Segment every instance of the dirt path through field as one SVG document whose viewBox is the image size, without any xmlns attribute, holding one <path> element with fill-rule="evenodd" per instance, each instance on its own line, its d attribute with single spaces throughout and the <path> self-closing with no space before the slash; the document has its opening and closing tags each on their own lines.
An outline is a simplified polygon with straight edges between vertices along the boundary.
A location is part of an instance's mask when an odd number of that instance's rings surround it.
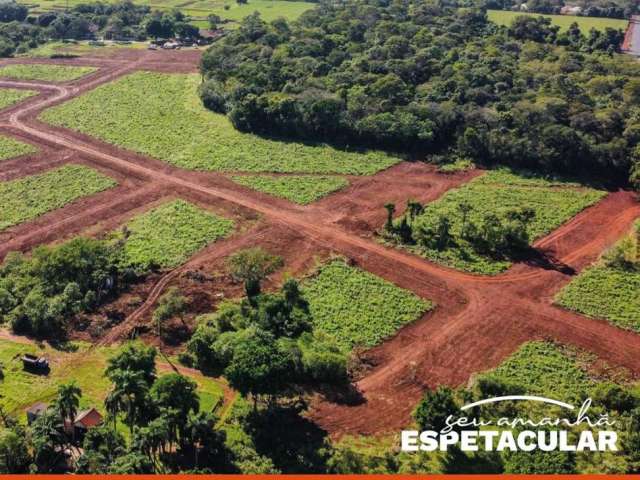
<svg viewBox="0 0 640 480">
<path fill-rule="evenodd" d="M 640 336 L 616 328 L 605 322 L 585 318 L 552 306 L 553 294 L 618 238 L 640 214 L 640 206 L 632 193 L 623 191 L 614 192 L 535 244 L 542 256 L 537 262 L 516 265 L 504 274 L 493 277 L 473 275 L 437 265 L 405 252 L 386 247 L 369 238 L 372 225 L 378 223 L 382 211 L 377 205 L 387 199 L 379 196 L 388 194 L 399 202 L 409 195 L 428 202 L 451 188 L 470 179 L 473 174 L 447 177 L 414 164 L 402 164 L 371 178 L 356 179 L 348 189 L 308 207 L 294 206 L 236 185 L 218 174 L 187 172 L 139 155 L 126 152 L 85 136 L 38 122 L 35 117 L 41 110 L 145 65 L 149 57 L 144 55 L 135 62 L 104 64 L 101 72 L 73 85 L 56 85 L 39 83 L 0 81 L 0 86 L 39 89 L 42 94 L 3 115 L 11 129 L 58 149 L 73 151 L 96 163 L 137 179 L 150 190 L 161 187 L 185 192 L 213 205 L 223 202 L 261 215 L 267 224 L 280 224 L 302 234 L 310 244 L 347 256 L 361 267 L 435 302 L 437 309 L 402 330 L 393 338 L 368 352 L 375 366 L 357 385 L 364 399 L 356 406 L 317 401 L 311 414 L 317 423 L 335 435 L 396 431 L 407 423 L 411 410 L 425 388 L 442 384 L 459 385 L 466 382 L 474 372 L 494 367 L 527 340 L 549 338 L 590 350 L 609 362 L 628 368 L 633 374 L 640 375 L 640 356 L 632 354 L 640 350 Z M 107 344 L 123 337 L 153 305 L 166 286 L 193 263 L 218 259 L 253 241 L 250 233 L 214 246 L 161 279 L 139 309 L 102 339 L 101 344 Z M 415 179 L 415 183 L 403 190 L 386 191 L 394 178 Z M 11 240 L 17 245 L 27 237 Z"/>
</svg>

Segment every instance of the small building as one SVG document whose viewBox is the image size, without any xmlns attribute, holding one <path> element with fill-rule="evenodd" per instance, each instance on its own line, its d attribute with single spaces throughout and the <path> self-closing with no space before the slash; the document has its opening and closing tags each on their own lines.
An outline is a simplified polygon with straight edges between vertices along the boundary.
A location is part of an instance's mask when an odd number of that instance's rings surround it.
<svg viewBox="0 0 640 480">
<path fill-rule="evenodd" d="M 103 423 L 103 417 L 94 407 L 82 411 L 77 414 L 73 424 L 73 432 L 75 440 L 81 440 L 89 429 L 99 426 Z M 71 430 L 68 424 L 66 427 L 67 431 Z"/>
<path fill-rule="evenodd" d="M 38 418 L 47 410 L 48 406 L 47 404 L 41 402 L 37 402 L 26 409 L 26 415 L 28 424 L 30 425 Z"/>
</svg>

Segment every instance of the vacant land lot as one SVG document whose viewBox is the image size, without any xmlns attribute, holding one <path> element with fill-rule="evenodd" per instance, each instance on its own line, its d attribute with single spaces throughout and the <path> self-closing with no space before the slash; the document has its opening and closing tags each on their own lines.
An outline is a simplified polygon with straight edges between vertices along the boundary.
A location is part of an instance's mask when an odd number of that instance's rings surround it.
<svg viewBox="0 0 640 480">
<path fill-rule="evenodd" d="M 40 174 L 0 183 L 0 231 L 14 225 L 30 220 L 50 211 L 64 206 L 79 198 L 105 190 L 116 185 L 114 180 L 86 167 L 78 165 L 66 165 L 66 166 Z"/>
<path fill-rule="evenodd" d="M 143 270 L 156 266 L 167 268 L 172 268 L 182 263 L 199 250 L 208 244 L 228 234 L 233 229 L 233 222 L 203 210 L 190 203 L 181 200 L 177 200 L 158 207 L 135 218 L 126 226 L 130 234 L 124 248 L 126 262 Z"/>
<path fill-rule="evenodd" d="M 605 319 L 620 327 L 640 331 L 640 270 L 634 271 L 608 266 L 602 259 L 599 263 L 585 270 L 559 293 L 557 300 L 559 304 L 567 308 L 592 317 Z M 636 227 L 640 228 L 640 221 Z"/>
<path fill-rule="evenodd" d="M 563 15 L 548 15 L 529 13 L 494 10 L 489 10 L 488 15 L 489 19 L 497 24 L 509 26 L 517 16 L 524 15 L 536 15 L 550 18 L 553 24 L 559 26 L 561 31 L 567 30 L 572 23 L 577 22 L 583 34 L 587 34 L 591 29 L 602 30 L 609 28 L 625 30 L 627 26 L 627 20 L 606 18 L 573 16 Z"/>
<path fill-rule="evenodd" d="M 432 226 L 437 224 L 439 217 L 444 216 L 450 221 L 454 244 L 443 250 L 418 247 L 418 251 L 433 260 L 452 267 L 476 273 L 489 274 L 497 274 L 511 266 L 509 259 L 497 259 L 482 255 L 473 249 L 460 235 L 464 217 L 458 205 L 468 203 L 472 209 L 468 215 L 468 221 L 479 225 L 486 214 L 492 213 L 503 220 L 508 211 L 524 207 L 532 208 L 535 212 L 535 217 L 528 229 L 529 236 L 532 241 L 547 234 L 587 207 L 595 203 L 605 196 L 605 192 L 579 186 L 573 183 L 563 183 L 559 181 L 527 177 L 504 170 L 491 171 L 461 187 L 448 192 L 436 202 L 426 205 L 423 213 L 417 220 L 421 225 Z"/>
<path fill-rule="evenodd" d="M 38 80 L 56 82 L 65 82 L 77 79 L 96 71 L 97 69 L 93 67 L 83 67 L 56 65 L 19 64 L 13 64 L 0 68 L 0 76 L 14 79 L 25 80 Z"/>
<path fill-rule="evenodd" d="M 372 274 L 347 265 L 342 260 L 335 260 L 321 267 L 315 276 L 303 284 L 304 293 L 309 303 L 315 327 L 321 331 L 333 336 L 341 347 L 350 349 L 357 345 L 368 347 L 374 346 L 393 334 L 404 325 L 417 319 L 425 312 L 434 307 L 431 303 Z"/>
<path fill-rule="evenodd" d="M 348 181 L 344 178 L 332 176 L 281 176 L 277 177 L 265 176 L 236 176 L 232 179 L 238 183 L 275 196 L 283 198 L 299 204 L 308 204 L 321 198 L 348 185 Z"/>
<path fill-rule="evenodd" d="M 519 350 L 506 360 L 498 368 L 483 376 L 493 378 L 508 385 L 518 388 L 531 395 L 540 395 L 565 401 L 577 398 L 576 396 L 593 385 L 586 372 L 578 366 L 574 358 L 568 355 L 566 350 L 552 343 L 546 342 L 527 342 Z"/>
<path fill-rule="evenodd" d="M 34 91 L 26 90 L 22 90 L 6 88 L 0 88 L 0 109 L 3 109 L 7 107 L 17 103 L 23 100 L 32 96 L 37 95 L 38 92 Z"/>
<path fill-rule="evenodd" d="M 24 155 L 37 151 L 37 149 L 31 145 L 15 140 L 12 138 L 0 135 L 0 161 L 12 158 L 17 156 Z"/>
<path fill-rule="evenodd" d="M 0 340 L 0 361 L 4 374 L 0 404 L 10 414 L 22 414 L 24 409 L 36 402 L 50 402 L 56 395 L 58 386 L 74 380 L 82 390 L 81 408 L 93 406 L 103 411 L 103 401 L 111 387 L 109 380 L 103 376 L 108 358 L 117 352 L 117 348 L 92 348 L 87 344 L 75 344 L 70 351 L 55 350 L 49 347 L 40 348 L 32 344 L 18 343 L 6 340 Z M 202 410 L 209 410 L 222 399 L 222 387 L 213 379 L 195 374 L 192 378 L 198 384 Z M 47 376 L 31 374 L 23 370 L 20 356 L 25 353 L 29 353 L 47 356 L 51 366 L 51 372 Z"/>
<path fill-rule="evenodd" d="M 53 124 L 77 130 L 114 144 L 158 158 L 181 168 L 207 170 L 258 172 L 371 174 L 395 164 L 399 160 L 377 152 L 363 153 L 347 152 L 324 146 L 310 146 L 292 142 L 276 141 L 238 132 L 224 115 L 216 114 L 203 107 L 197 94 L 197 89 L 200 79 L 198 75 L 167 74 L 139 72 L 99 87 L 73 100 L 44 112 L 41 119 Z"/>
</svg>

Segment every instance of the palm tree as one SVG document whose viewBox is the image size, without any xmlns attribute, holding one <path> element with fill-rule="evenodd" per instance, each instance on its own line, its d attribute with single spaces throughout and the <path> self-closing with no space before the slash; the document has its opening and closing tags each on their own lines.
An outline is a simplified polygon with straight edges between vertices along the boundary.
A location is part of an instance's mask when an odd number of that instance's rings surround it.
<svg viewBox="0 0 640 480">
<path fill-rule="evenodd" d="M 111 377 L 114 383 L 114 389 L 109 393 L 105 402 L 105 406 L 109 412 L 115 418 L 118 413 L 124 413 L 125 417 L 124 421 L 129 427 L 132 434 L 134 425 L 139 421 L 146 406 L 145 404 L 148 396 L 148 386 L 144 379 L 142 372 L 135 372 L 128 370 L 119 370 L 113 372 Z"/>
<path fill-rule="evenodd" d="M 81 390 L 75 382 L 59 385 L 57 398 L 55 402 L 55 408 L 58 412 L 66 431 L 67 421 L 73 437 L 75 435 L 74 422 L 76 417 L 79 405 L 79 401 L 82 394 Z"/>
</svg>

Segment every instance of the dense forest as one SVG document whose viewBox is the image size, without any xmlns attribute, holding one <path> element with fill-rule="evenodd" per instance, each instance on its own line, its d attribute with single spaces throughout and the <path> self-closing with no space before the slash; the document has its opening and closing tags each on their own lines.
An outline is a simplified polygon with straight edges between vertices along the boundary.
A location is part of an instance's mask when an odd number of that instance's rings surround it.
<svg viewBox="0 0 640 480">
<path fill-rule="evenodd" d="M 562 33 L 545 18 L 519 16 L 508 29 L 488 22 L 485 10 L 447 7 L 441 2 L 392 2 L 360 1 L 342 5 L 321 5 L 291 24 L 281 19 L 266 24 L 256 13 L 244 20 L 239 29 L 205 52 L 201 67 L 206 80 L 201 87 L 202 101 L 211 110 L 227 113 L 237 129 L 265 135 L 331 143 L 345 147 L 380 148 L 438 162 L 467 159 L 483 165 L 503 164 L 519 168 L 575 174 L 588 173 L 617 181 L 626 181 L 631 173 L 637 181 L 640 152 L 640 63 L 617 53 L 623 32 L 610 29 L 583 35 L 576 25 Z"/>
<path fill-rule="evenodd" d="M 12 1 L 0 2 L 0 57 L 7 57 L 25 52 L 50 40 L 79 39 L 94 39 L 100 37 L 117 40 L 142 40 L 155 37 L 167 38 L 177 35 L 183 37 L 199 37 L 199 29 L 188 23 L 186 17 L 177 9 L 167 12 L 152 11 L 149 6 L 136 5 L 129 0 L 125 0 L 114 4 L 98 2 L 77 4 L 65 11 L 44 13 L 37 15 L 30 15 L 27 6 Z"/>
</svg>

